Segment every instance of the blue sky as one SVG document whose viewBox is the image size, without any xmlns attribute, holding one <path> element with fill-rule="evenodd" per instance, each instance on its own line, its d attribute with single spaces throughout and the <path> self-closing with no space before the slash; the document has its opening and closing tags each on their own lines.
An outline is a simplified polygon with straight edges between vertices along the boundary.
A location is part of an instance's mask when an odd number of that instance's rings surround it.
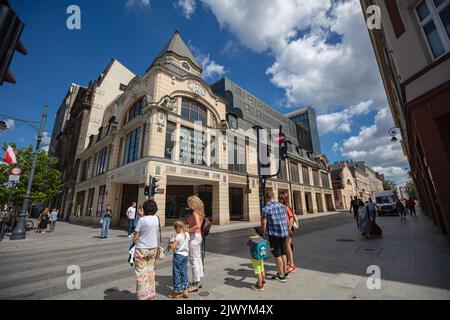
<svg viewBox="0 0 450 320">
<path fill-rule="evenodd" d="M 360 8 L 357 0 L 335 2 L 327 0 L 300 2 L 296 0 L 273 1 L 165 0 L 137 0 L 51 1 L 12 0 L 12 5 L 20 17 L 26 24 L 22 39 L 29 54 L 25 56 L 16 53 L 11 68 L 17 79 L 17 85 L 4 84 L 0 89 L 0 113 L 22 118 L 39 120 L 45 101 L 50 105 L 46 131 L 51 132 L 56 111 L 71 83 L 85 84 L 97 78 L 112 58 L 116 58 L 137 75 L 142 75 L 155 56 L 171 37 L 175 29 L 179 29 L 182 37 L 208 72 L 207 81 L 212 82 L 224 74 L 279 110 L 284 113 L 306 104 L 314 106 L 319 116 L 322 150 L 331 161 L 346 159 L 365 160 L 394 179 L 402 179 L 404 173 L 399 170 L 407 166 L 405 159 L 399 159 L 398 145 L 390 147 L 395 155 L 390 162 L 378 155 L 389 139 L 382 131 L 392 123 Z M 34 142 L 34 130 L 16 121 L 13 129 L 0 134 L 0 142 L 16 142 L 20 147 Z M 77 4 L 81 10 L 81 30 L 70 30 L 66 28 L 67 6 Z"/>
</svg>

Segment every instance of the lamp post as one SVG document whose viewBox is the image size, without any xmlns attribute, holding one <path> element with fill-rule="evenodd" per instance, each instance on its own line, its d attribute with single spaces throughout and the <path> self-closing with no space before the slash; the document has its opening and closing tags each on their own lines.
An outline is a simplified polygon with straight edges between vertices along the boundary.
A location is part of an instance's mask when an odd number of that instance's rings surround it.
<svg viewBox="0 0 450 320">
<path fill-rule="evenodd" d="M 27 187 L 22 206 L 21 210 L 18 216 L 18 221 L 14 230 L 11 235 L 10 239 L 15 240 L 26 239 L 26 223 L 27 211 L 31 195 L 31 191 L 33 179 L 36 167 L 40 146 L 42 140 L 45 123 L 47 115 L 48 107 L 48 103 L 46 103 L 44 109 L 36 142 L 35 151 Z"/>
</svg>

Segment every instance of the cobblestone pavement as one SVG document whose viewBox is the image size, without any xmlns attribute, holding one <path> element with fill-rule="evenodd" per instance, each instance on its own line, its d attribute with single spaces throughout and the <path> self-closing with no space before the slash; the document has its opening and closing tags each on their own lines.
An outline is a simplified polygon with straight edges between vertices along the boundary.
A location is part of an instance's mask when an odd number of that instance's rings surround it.
<svg viewBox="0 0 450 320">
<path fill-rule="evenodd" d="M 336 212 L 331 214 L 302 216 L 294 241 L 297 269 L 286 284 L 268 280 L 268 287 L 263 292 L 251 290 L 255 280 L 251 268 L 248 249 L 246 243 L 249 232 L 254 223 L 235 223 L 230 226 L 213 226 L 214 232 L 208 237 L 205 273 L 205 285 L 199 293 L 192 294 L 189 299 L 450 299 L 450 246 L 446 238 L 438 232 L 429 218 L 420 213 L 416 219 L 401 220 L 397 217 L 379 217 L 378 224 L 383 228 L 383 237 L 365 240 L 360 236 L 350 213 Z M 133 270 L 126 261 L 129 241 L 124 230 L 112 230 L 108 240 L 99 240 L 99 228 L 74 225 L 58 221 L 55 232 L 43 234 L 29 233 L 24 241 L 11 241 L 6 237 L 0 244 L 0 299 L 135 299 L 135 283 Z M 158 299 L 165 299 L 171 288 L 171 255 L 156 264 Z M 66 284 L 68 275 L 66 271 L 69 265 L 78 265 L 81 270 L 81 290 L 68 290 Z M 375 264 L 381 269 L 381 289 L 367 289 L 367 267 Z M 271 257 L 266 264 L 267 274 L 273 274 L 275 269 L 274 261 Z M 172 232 L 167 227 L 162 238 L 167 238 Z"/>
</svg>

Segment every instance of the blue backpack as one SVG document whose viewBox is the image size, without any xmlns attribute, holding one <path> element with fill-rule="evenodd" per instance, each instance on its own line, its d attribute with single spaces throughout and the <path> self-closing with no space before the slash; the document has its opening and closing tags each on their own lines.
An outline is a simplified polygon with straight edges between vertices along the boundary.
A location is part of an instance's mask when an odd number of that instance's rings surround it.
<svg viewBox="0 0 450 320">
<path fill-rule="evenodd" d="M 250 248 L 250 253 L 253 259 L 259 260 L 263 259 L 267 259 L 269 256 L 269 251 L 267 242 L 262 238 L 260 237 L 253 237 L 255 238 L 250 238 L 249 242 Z"/>
</svg>

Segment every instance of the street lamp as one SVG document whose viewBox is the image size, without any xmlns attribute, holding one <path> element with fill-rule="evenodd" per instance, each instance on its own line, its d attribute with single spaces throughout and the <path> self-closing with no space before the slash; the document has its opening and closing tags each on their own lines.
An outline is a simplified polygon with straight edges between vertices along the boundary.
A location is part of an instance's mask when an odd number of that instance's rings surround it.
<svg viewBox="0 0 450 320">
<path fill-rule="evenodd" d="M 394 127 L 390 129 L 389 129 L 388 133 L 392 138 L 391 137 L 391 142 L 395 142 L 394 143 L 398 141 L 398 139 L 396 137 L 398 133 L 399 129 L 395 127 Z"/>
<path fill-rule="evenodd" d="M 40 146 L 42 140 L 45 123 L 47 115 L 48 107 L 48 103 L 46 103 L 44 109 L 41 120 L 39 129 L 37 127 L 35 124 L 38 121 L 32 121 L 26 120 L 10 117 L 8 118 L 18 121 L 23 122 L 30 125 L 39 131 L 37 136 L 35 148 L 34 155 L 29 178 L 28 183 L 21 210 L 18 216 L 18 220 L 14 230 L 11 235 L 10 239 L 15 240 L 26 239 L 26 224 L 27 210 L 29 202 L 31 196 L 31 192 L 32 184 L 37 162 Z M 4 115 L 0 115 L 1 117 L 7 117 Z"/>
</svg>

